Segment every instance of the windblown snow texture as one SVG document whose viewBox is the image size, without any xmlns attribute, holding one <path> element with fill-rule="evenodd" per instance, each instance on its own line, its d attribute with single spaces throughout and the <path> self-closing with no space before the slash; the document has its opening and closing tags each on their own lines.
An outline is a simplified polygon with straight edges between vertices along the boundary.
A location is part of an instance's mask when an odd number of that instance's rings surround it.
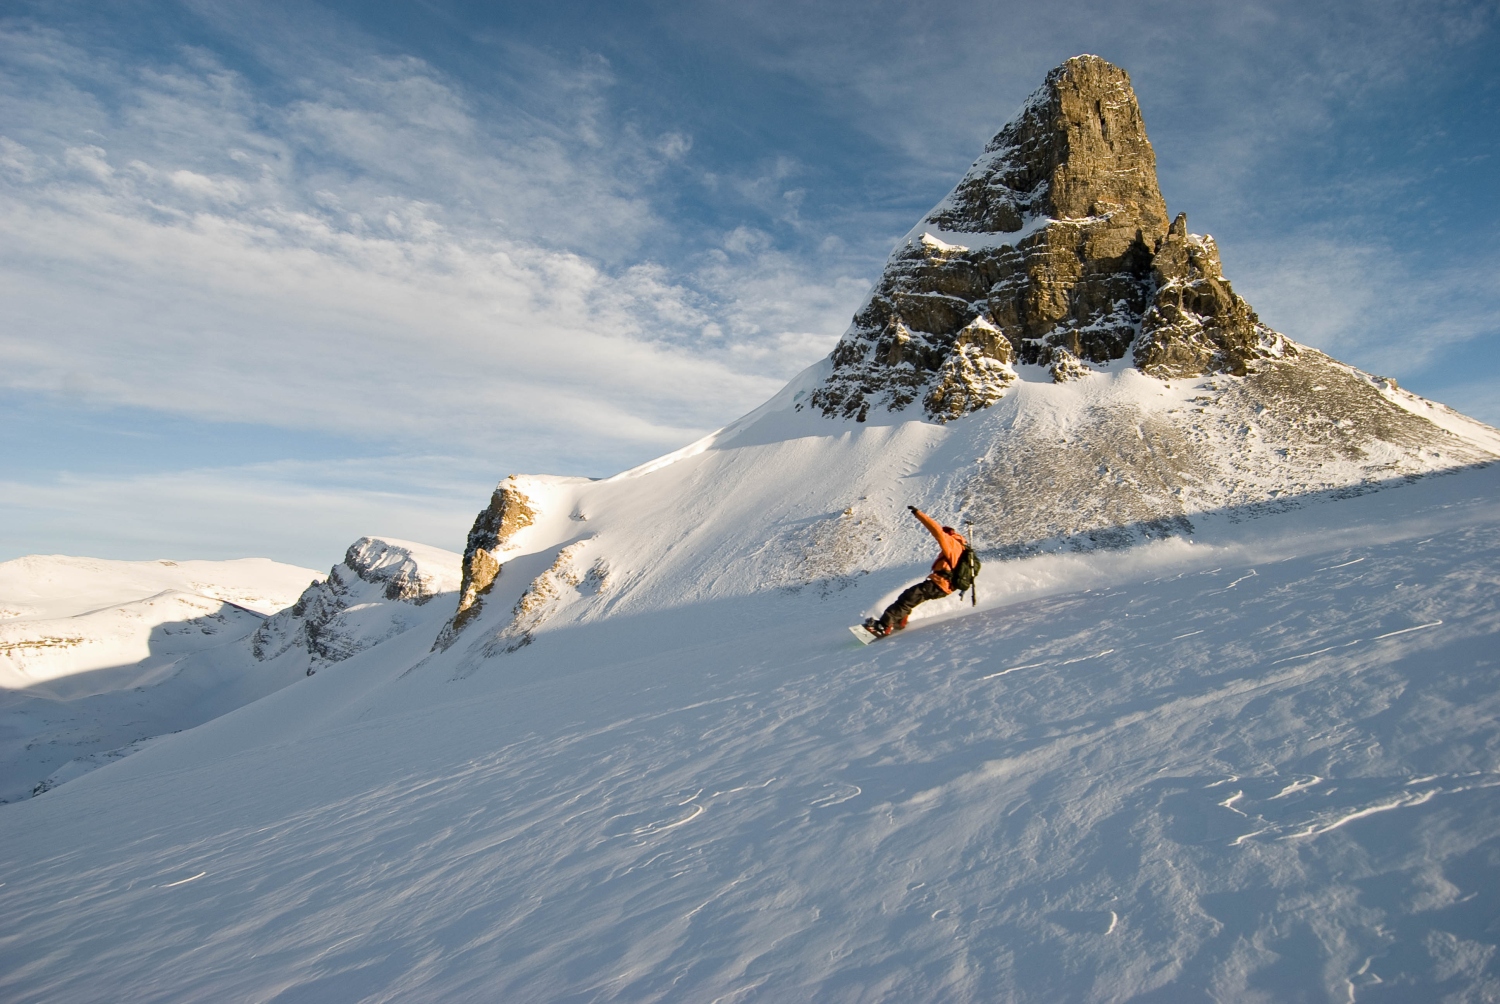
<svg viewBox="0 0 1500 1004">
<path fill-rule="evenodd" d="M 842 626 L 921 571 L 912 564 L 874 571 L 827 595 L 749 589 L 540 632 L 533 644 L 461 667 L 460 648 L 428 657 L 440 617 L 267 698 L 0 813 L 0 993 L 8 1000 L 1098 1000 L 1477 1000 L 1496 991 L 1497 752 L 1500 511 L 1494 467 L 1245 521 L 1238 512 L 1202 515 L 1194 538 L 986 564 L 986 604 L 970 616 L 955 600 L 892 641 L 857 647 Z"/>
</svg>

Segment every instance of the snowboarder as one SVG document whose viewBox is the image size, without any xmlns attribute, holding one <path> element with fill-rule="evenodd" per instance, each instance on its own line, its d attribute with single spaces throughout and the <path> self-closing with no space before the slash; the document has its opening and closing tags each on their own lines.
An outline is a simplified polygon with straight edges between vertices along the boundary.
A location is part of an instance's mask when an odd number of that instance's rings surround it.
<svg viewBox="0 0 1500 1004">
<path fill-rule="evenodd" d="M 968 548 L 968 541 L 952 527 L 942 526 L 915 506 L 907 506 L 911 513 L 933 534 L 942 552 L 932 564 L 932 572 L 927 578 L 903 591 L 879 618 L 866 619 L 863 626 L 868 632 L 878 638 L 906 628 L 909 614 L 920 603 L 950 595 L 955 589 L 955 571 Z M 972 572 L 967 581 L 956 588 L 972 588 Z M 977 560 L 971 558 L 974 568 L 977 573 Z"/>
</svg>

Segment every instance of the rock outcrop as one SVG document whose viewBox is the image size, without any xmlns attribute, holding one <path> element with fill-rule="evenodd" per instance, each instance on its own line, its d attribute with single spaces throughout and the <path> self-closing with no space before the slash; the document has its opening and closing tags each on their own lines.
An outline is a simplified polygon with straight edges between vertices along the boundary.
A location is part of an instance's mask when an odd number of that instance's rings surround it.
<svg viewBox="0 0 1500 1004">
<path fill-rule="evenodd" d="M 502 564 L 499 556 L 516 533 L 532 524 L 537 516 L 531 500 L 520 490 L 513 475 L 499 484 L 493 492 L 489 505 L 478 514 L 468 536 L 463 557 L 459 601 L 455 614 L 436 639 L 434 650 L 446 650 L 466 625 L 481 611 L 485 597 L 501 574 Z"/>
<path fill-rule="evenodd" d="M 532 643 L 534 632 L 560 609 L 579 596 L 590 596 L 607 592 L 611 587 L 610 569 L 607 561 L 598 557 L 590 561 L 587 555 L 589 540 L 585 539 L 562 548 L 550 567 L 532 580 L 513 607 L 511 621 L 488 641 L 483 650 L 486 656 L 504 652 L 514 652 Z"/>
<path fill-rule="evenodd" d="M 1151 265 L 1156 292 L 1140 323 L 1141 333 L 1134 350 L 1134 364 L 1149 374 L 1165 378 L 1184 377 L 1224 371 L 1244 377 L 1252 360 L 1260 358 L 1289 358 L 1298 354 L 1295 345 L 1260 322 L 1252 308 L 1234 292 L 1222 273 L 1217 246 L 1212 238 L 1188 234 L 1186 214 L 1179 214 L 1164 238 L 1159 242 Z"/>
<path fill-rule="evenodd" d="M 1162 378 L 1221 372 L 1244 374 L 1255 359 L 1283 357 L 1296 349 L 1264 324 L 1224 279 L 1212 239 L 1188 234 L 1183 214 L 1171 226 L 1156 179 L 1155 159 L 1127 73 L 1095 56 L 1078 56 L 1057 67 L 954 188 L 893 253 L 876 287 L 833 352 L 833 375 L 811 396 L 811 406 L 827 415 L 865 419 L 873 405 L 900 411 L 919 401 L 926 417 L 945 422 L 998 401 L 1016 377 L 1015 363 L 1044 366 L 1061 383 L 1132 353 L 1135 366 Z"/>
<path fill-rule="evenodd" d="M 308 653 L 307 675 L 312 675 L 323 665 L 339 662 L 413 626 L 418 620 L 411 608 L 423 606 L 437 595 L 454 592 L 460 581 L 455 554 L 422 545 L 364 536 L 348 547 L 343 562 L 332 567 L 326 580 L 312 583 L 291 607 L 268 618 L 252 636 L 252 651 L 259 660 L 273 659 L 298 646 Z"/>
</svg>

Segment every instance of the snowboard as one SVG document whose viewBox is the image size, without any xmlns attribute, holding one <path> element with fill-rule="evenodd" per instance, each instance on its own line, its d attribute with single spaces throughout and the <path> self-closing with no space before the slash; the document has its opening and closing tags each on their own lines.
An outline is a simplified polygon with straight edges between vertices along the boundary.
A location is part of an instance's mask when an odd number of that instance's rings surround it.
<svg viewBox="0 0 1500 1004">
<path fill-rule="evenodd" d="M 879 638 L 860 625 L 856 625 L 848 628 L 863 645 L 867 645 Z"/>
</svg>

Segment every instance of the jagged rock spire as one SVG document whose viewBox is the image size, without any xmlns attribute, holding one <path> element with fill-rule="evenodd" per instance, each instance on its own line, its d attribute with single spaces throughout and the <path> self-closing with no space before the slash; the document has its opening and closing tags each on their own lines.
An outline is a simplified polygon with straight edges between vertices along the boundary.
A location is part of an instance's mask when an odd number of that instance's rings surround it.
<svg viewBox="0 0 1500 1004">
<path fill-rule="evenodd" d="M 1243 373 L 1252 359 L 1295 352 L 1290 343 L 1263 325 L 1222 275 L 1213 241 L 1187 233 L 1184 216 L 1171 226 L 1157 182 L 1154 153 L 1127 73 L 1099 57 L 1083 55 L 1057 66 L 955 187 L 894 251 L 877 285 L 832 354 L 834 372 L 810 400 L 821 413 L 863 419 L 873 404 L 901 410 L 920 400 L 927 417 L 945 421 L 994 403 L 1016 378 L 1015 362 L 1046 366 L 1058 382 L 1088 374 L 1090 364 L 1120 359 L 1134 347 L 1133 362 L 1145 371 L 1163 377 L 1222 371 Z"/>
<path fill-rule="evenodd" d="M 1043 86 L 1032 95 L 1017 117 L 996 136 L 953 192 L 926 217 L 925 223 L 948 231 L 970 233 L 1014 233 L 1034 218 L 1075 219 L 1109 217 L 1117 229 L 1139 228 L 1150 243 L 1168 230 L 1166 207 L 1158 188 L 1155 158 L 1127 72 L 1098 57 L 1083 54 L 1050 71 Z"/>
<path fill-rule="evenodd" d="M 1155 294 L 1141 321 L 1141 335 L 1135 345 L 1133 362 L 1144 371 L 1165 378 L 1224 371 L 1244 376 L 1251 361 L 1259 357 L 1294 355 L 1295 349 L 1290 342 L 1261 323 L 1252 308 L 1234 292 L 1222 273 L 1218 249 L 1213 239 L 1188 233 L 1186 214 L 1179 214 L 1165 237 L 1158 241 L 1152 264 Z"/>
</svg>

